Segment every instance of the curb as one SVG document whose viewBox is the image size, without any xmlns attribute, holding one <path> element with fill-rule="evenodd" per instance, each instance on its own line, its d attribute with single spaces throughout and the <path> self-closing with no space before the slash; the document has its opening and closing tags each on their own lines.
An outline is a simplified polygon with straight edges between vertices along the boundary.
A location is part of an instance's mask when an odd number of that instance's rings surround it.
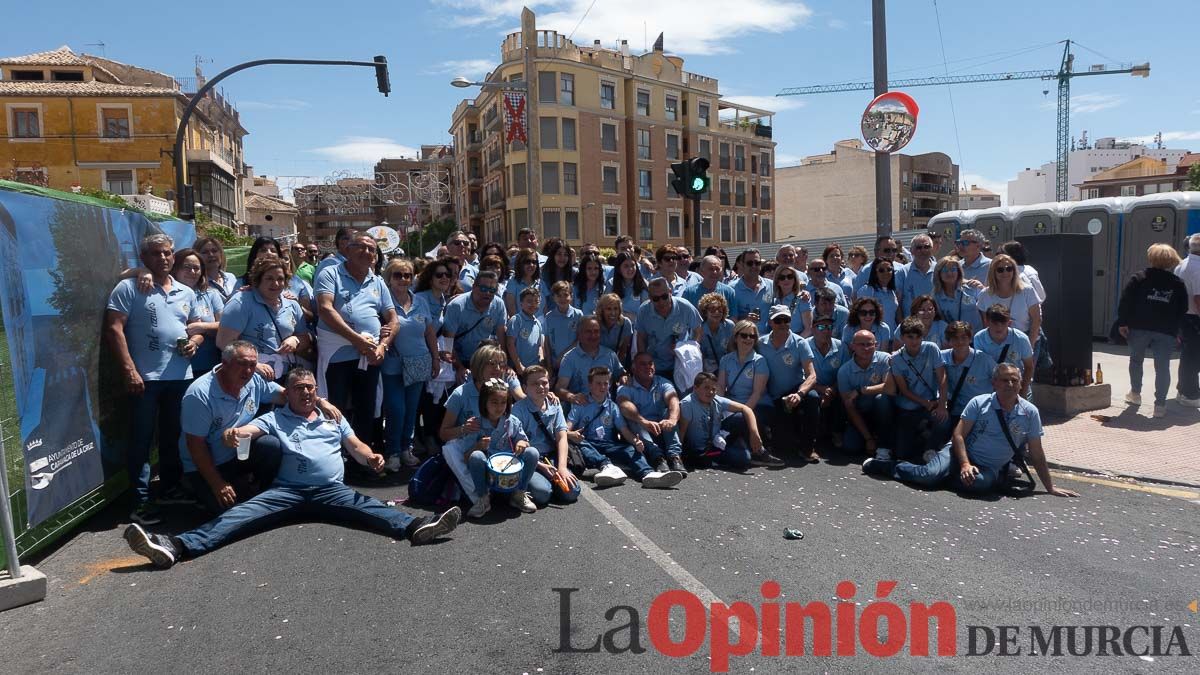
<svg viewBox="0 0 1200 675">
<path fill-rule="evenodd" d="M 1132 474 L 1110 472 L 1092 468 L 1072 466 L 1047 460 L 1048 468 L 1107 477 L 1133 480 L 1147 483 L 1200 490 L 1200 483 L 1191 483 L 1166 479 L 1158 477 Z"/>
</svg>

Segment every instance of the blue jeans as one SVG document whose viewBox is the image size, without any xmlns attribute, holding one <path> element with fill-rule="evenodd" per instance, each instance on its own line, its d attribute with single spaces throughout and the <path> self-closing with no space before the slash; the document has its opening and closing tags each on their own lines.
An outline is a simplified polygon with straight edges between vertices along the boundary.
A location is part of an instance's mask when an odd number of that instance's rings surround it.
<svg viewBox="0 0 1200 675">
<path fill-rule="evenodd" d="M 1183 317 L 1180 326 L 1182 343 L 1178 374 L 1178 390 L 1180 395 L 1186 398 L 1200 398 L 1200 317 L 1188 314 Z"/>
<path fill-rule="evenodd" d="M 332 363 L 327 366 L 326 381 L 329 401 L 343 412 L 357 437 L 365 443 L 369 443 L 373 437 L 376 400 L 380 377 L 379 366 L 370 366 L 365 370 L 360 370 L 356 360 Z"/>
<path fill-rule="evenodd" d="M 383 408 L 385 419 L 385 454 L 390 457 L 396 455 L 412 446 L 419 402 L 425 382 L 415 382 L 408 385 L 403 384 L 403 374 L 388 375 L 384 374 L 382 378 L 384 399 Z"/>
<path fill-rule="evenodd" d="M 646 429 L 638 427 L 635 432 L 644 444 L 647 457 L 653 456 L 651 461 L 655 462 L 664 456 L 679 458 L 683 452 L 676 428 L 671 429 L 656 436 Z"/>
<path fill-rule="evenodd" d="M 714 461 L 718 464 L 737 470 L 745 470 L 751 467 L 751 451 L 749 445 L 749 429 L 747 420 L 742 413 L 735 413 L 723 419 L 720 430 L 730 432 L 726 439 L 726 447 L 714 457 L 704 456 L 706 448 L 684 447 L 684 454 L 691 459 L 698 459 L 704 461 Z"/>
<path fill-rule="evenodd" d="M 179 456 L 181 402 L 190 380 L 146 380 L 143 394 L 129 397 L 131 431 L 129 444 L 126 450 L 126 469 L 138 504 L 149 501 L 150 464 L 151 444 L 157 431 L 158 444 L 160 488 L 165 491 L 179 484 L 182 478 L 182 466 Z"/>
<path fill-rule="evenodd" d="M 1155 404 L 1164 406 L 1168 397 L 1171 377 L 1170 370 L 1170 359 L 1176 343 L 1175 337 L 1163 333 L 1139 329 L 1129 329 L 1128 343 L 1130 351 L 1129 372 L 1132 392 L 1140 393 L 1142 389 L 1143 375 L 1143 362 L 1146 351 L 1150 349 L 1154 358 L 1155 381 Z"/>
<path fill-rule="evenodd" d="M 959 473 L 954 470 L 955 464 L 952 460 L 951 444 L 947 443 L 928 464 L 921 465 L 908 462 L 885 463 L 880 467 L 882 474 L 887 472 L 887 464 L 893 464 L 890 472 L 892 477 L 898 480 L 926 487 L 936 487 L 948 479 L 953 490 L 976 494 L 988 493 L 997 489 L 1003 484 L 1005 468 L 992 468 L 975 465 L 979 472 L 975 479 L 969 486 L 962 483 Z"/>
<path fill-rule="evenodd" d="M 855 398 L 854 404 L 869 431 L 875 436 L 877 447 L 891 449 L 893 440 L 893 411 L 891 397 L 881 394 L 872 396 L 865 396 L 861 395 Z M 851 450 L 863 450 L 865 446 L 864 438 L 852 423 L 847 423 L 843 443 L 844 448 Z"/>
<path fill-rule="evenodd" d="M 820 420 L 820 396 L 814 391 L 810 391 L 802 399 L 796 408 L 789 411 L 782 398 L 762 401 L 754 408 L 761 429 L 765 423 L 771 431 L 773 449 L 781 453 L 786 446 L 794 447 L 799 454 L 806 456 L 814 449 Z"/>
<path fill-rule="evenodd" d="M 574 503 L 578 500 L 582 487 L 578 480 L 570 492 L 563 492 L 555 486 L 541 473 L 537 471 L 529 481 L 528 490 L 534 503 L 540 507 L 549 503 L 553 497 L 564 503 Z"/>
<path fill-rule="evenodd" d="M 239 503 L 252 498 L 274 482 L 282 457 L 282 444 L 278 438 L 270 435 L 264 435 L 252 440 L 248 461 L 240 461 L 234 458 L 216 467 L 222 479 L 233 486 Z M 185 479 L 191 487 L 202 507 L 211 513 L 220 513 L 226 509 L 218 503 L 211 487 L 197 470 L 183 474 Z M 249 480 L 252 474 L 254 481 L 253 485 Z"/>
<path fill-rule="evenodd" d="M 907 409 L 897 406 L 894 412 L 895 428 L 894 457 L 899 460 L 909 460 L 920 457 L 928 449 L 940 447 L 945 443 L 945 439 L 940 439 L 942 426 L 936 420 L 931 413 L 921 408 Z"/>
<path fill-rule="evenodd" d="M 487 457 L 483 451 L 476 450 L 471 453 L 467 459 L 467 467 L 476 491 L 474 495 L 468 495 L 473 503 L 478 502 L 488 490 Z M 519 456 L 523 463 L 523 466 L 516 492 L 527 491 L 531 479 L 536 473 L 536 465 L 540 456 L 539 452 L 531 446 L 525 449 Z"/>
<path fill-rule="evenodd" d="M 645 454 L 639 454 L 632 445 L 622 442 L 600 442 L 592 441 L 593 446 L 608 459 L 617 464 L 631 471 L 632 476 L 637 480 L 641 480 L 644 476 L 653 470 L 648 460 L 655 461 L 662 456 L 650 457 L 651 451 L 650 446 L 645 447 Z"/>
<path fill-rule="evenodd" d="M 351 523 L 381 532 L 397 539 L 403 538 L 413 517 L 374 498 L 358 493 L 340 482 L 317 487 L 290 487 L 274 486 L 245 503 L 236 505 L 213 520 L 177 537 L 190 557 L 195 557 L 216 549 L 237 538 L 272 527 L 289 518 L 301 516 Z"/>
</svg>

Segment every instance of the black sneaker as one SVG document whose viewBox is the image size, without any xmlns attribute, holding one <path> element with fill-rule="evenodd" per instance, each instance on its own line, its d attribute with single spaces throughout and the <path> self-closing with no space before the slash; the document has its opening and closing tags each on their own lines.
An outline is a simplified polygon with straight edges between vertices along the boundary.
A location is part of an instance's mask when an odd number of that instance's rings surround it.
<svg viewBox="0 0 1200 675">
<path fill-rule="evenodd" d="M 162 522 L 161 512 L 153 503 L 145 502 L 136 506 L 134 510 L 130 513 L 130 519 L 135 523 L 146 526 L 158 524 Z"/>
<path fill-rule="evenodd" d="M 785 466 L 785 462 L 765 449 L 760 453 L 751 455 L 751 466 L 762 467 L 776 468 Z"/>
<path fill-rule="evenodd" d="M 653 471 L 666 473 L 671 470 L 666 459 L 660 458 L 657 462 Z"/>
<path fill-rule="evenodd" d="M 155 501 L 161 505 L 191 505 L 196 503 L 196 499 L 193 494 L 180 484 L 176 484 L 160 494 Z"/>
<path fill-rule="evenodd" d="M 678 472 L 685 478 L 687 477 L 687 470 L 681 458 L 677 456 L 672 456 L 667 459 L 668 470 Z"/>
<path fill-rule="evenodd" d="M 414 520 L 408 527 L 407 535 L 412 545 L 420 545 L 429 543 L 438 537 L 447 534 L 456 528 L 462 517 L 461 509 L 456 505 L 445 511 L 436 518 L 426 517 Z"/>
<path fill-rule="evenodd" d="M 181 552 L 171 539 L 167 536 L 147 533 L 140 525 L 135 523 L 129 525 L 125 530 L 123 535 L 130 547 L 134 552 L 147 558 L 158 568 L 165 569 L 170 567 L 181 558 Z"/>
</svg>

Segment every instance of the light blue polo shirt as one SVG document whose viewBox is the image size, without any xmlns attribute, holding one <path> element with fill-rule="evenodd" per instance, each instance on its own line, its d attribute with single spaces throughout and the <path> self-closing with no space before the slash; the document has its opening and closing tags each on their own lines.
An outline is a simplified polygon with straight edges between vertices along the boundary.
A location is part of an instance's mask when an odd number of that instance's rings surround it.
<svg viewBox="0 0 1200 675">
<path fill-rule="evenodd" d="M 945 344 L 945 331 L 948 324 L 944 321 L 936 319 L 931 322 L 931 324 L 924 338 L 925 341 L 931 342 L 941 347 Z"/>
<path fill-rule="evenodd" d="M 953 297 L 945 295 L 940 291 L 934 294 L 934 299 L 942 315 L 947 322 L 962 321 L 967 322 L 971 327 L 973 333 L 983 329 L 983 322 L 976 307 L 975 294 L 964 288 L 960 288 Z"/>
<path fill-rule="evenodd" d="M 746 318 L 752 310 L 757 309 L 760 315 L 759 326 L 760 332 L 767 331 L 769 309 L 774 295 L 772 280 L 760 277 L 758 289 L 752 289 L 746 285 L 745 280 L 741 278 L 733 285 L 737 307 L 737 314 L 731 312 L 730 316 L 740 320 Z"/>
<path fill-rule="evenodd" d="M 577 287 L 573 288 L 572 303 L 575 307 L 579 308 L 584 316 L 591 316 L 596 314 L 596 306 L 600 297 L 608 292 L 608 287 L 603 281 L 586 293 L 586 297 L 582 297 Z"/>
<path fill-rule="evenodd" d="M 836 278 L 830 276 L 830 281 L 832 281 L 842 288 L 844 295 L 848 300 L 853 298 L 854 289 L 858 288 L 853 284 L 857 276 L 849 266 L 842 269 L 842 274 Z"/>
<path fill-rule="evenodd" d="M 648 290 L 643 290 L 640 294 L 635 294 L 633 290 L 632 283 L 623 290 L 622 305 L 622 312 L 636 315 L 644 303 L 648 301 L 649 295 Z"/>
<path fill-rule="evenodd" d="M 689 280 L 687 276 L 677 273 L 673 280 L 667 280 L 672 295 L 676 297 L 681 297 L 686 289 L 689 285 Z M 646 278 L 647 283 L 652 280 L 658 278 L 664 278 L 662 274 L 656 272 L 652 275 Z"/>
<path fill-rule="evenodd" d="M 470 291 L 478 274 L 478 265 L 467 260 L 460 268 L 459 281 L 459 287 L 464 293 Z M 502 295 L 498 292 L 496 296 L 502 298 Z"/>
<path fill-rule="evenodd" d="M 873 353 L 872 361 L 864 368 L 859 366 L 851 355 L 839 369 L 837 380 L 839 392 L 846 393 L 867 386 L 873 386 L 884 382 L 890 370 L 891 355 L 886 352 L 878 351 Z"/>
<path fill-rule="evenodd" d="M 723 356 L 719 365 L 719 372 L 725 372 L 726 397 L 741 403 L 746 403 L 754 391 L 754 379 L 761 375 L 769 376 L 768 362 L 764 357 L 756 352 L 751 352 L 748 359 L 743 362 L 738 360 L 738 354 L 732 351 Z"/>
<path fill-rule="evenodd" d="M 385 358 L 381 366 L 381 373 L 388 375 L 397 375 L 403 373 L 403 358 L 408 357 L 430 356 L 430 352 L 425 337 L 427 329 L 434 325 L 435 318 L 425 300 L 418 295 L 412 294 L 412 303 L 407 311 L 393 301 L 398 321 L 396 336 L 386 353 Z M 426 374 L 425 380 L 429 380 L 432 374 Z"/>
<path fill-rule="evenodd" d="M 934 281 L 933 273 L 934 267 L 932 263 L 928 272 L 923 273 L 913 265 L 907 266 L 902 272 L 895 275 L 895 281 L 898 293 L 901 301 L 903 316 L 908 317 L 911 313 L 911 306 L 914 299 L 922 295 L 933 295 Z"/>
<path fill-rule="evenodd" d="M 617 395 L 618 402 L 626 400 L 632 402 L 642 417 L 648 420 L 657 422 L 667 418 L 669 411 L 667 400 L 670 394 L 677 394 L 676 390 L 670 381 L 656 374 L 649 388 L 642 385 L 636 378 L 632 378 L 624 385 L 618 388 Z"/>
<path fill-rule="evenodd" d="M 988 274 L 990 267 L 991 259 L 981 253 L 974 263 L 969 264 L 964 261 L 962 262 L 964 279 L 973 279 L 978 281 L 986 287 Z"/>
<path fill-rule="evenodd" d="M 917 396 L 930 400 L 938 400 L 939 393 L 936 369 L 943 367 L 941 352 L 936 343 L 923 341 L 916 357 L 909 354 L 907 349 L 903 347 L 892 355 L 891 368 L 894 377 L 903 378 L 910 391 Z M 897 393 L 895 397 L 896 405 L 906 410 L 918 410 L 921 406 L 908 398 Z"/>
<path fill-rule="evenodd" d="M 526 288 L 533 286 L 536 288 L 539 282 L 535 278 L 532 283 L 526 283 L 512 277 L 506 284 L 504 290 L 504 296 L 511 296 L 515 306 L 520 312 L 521 303 L 520 296 L 522 291 Z M 544 311 L 544 306 L 540 308 Z"/>
<path fill-rule="evenodd" d="M 866 297 L 873 298 L 881 305 L 883 316 L 878 318 L 886 324 L 893 334 L 897 332 L 899 326 L 896 317 L 899 302 L 897 293 L 891 289 L 873 287 L 865 285 L 858 288 L 856 298 L 862 298 Z"/>
<path fill-rule="evenodd" d="M 653 355 L 656 368 L 663 371 L 674 371 L 674 349 L 676 341 L 687 339 L 694 335 L 695 331 L 701 324 L 700 316 L 696 309 L 684 299 L 672 297 L 671 308 L 666 317 L 661 316 L 656 310 L 653 302 L 648 302 L 638 310 L 637 330 L 647 335 L 646 345 L 638 345 L 642 351 L 648 351 Z"/>
<path fill-rule="evenodd" d="M 789 332 L 786 340 L 782 346 L 777 348 L 772 344 L 770 334 L 763 335 L 758 341 L 757 350 L 766 361 L 770 375 L 768 390 L 771 399 L 776 399 L 795 392 L 805 379 L 806 375 L 802 364 L 813 361 L 813 356 L 806 340 L 793 333 Z"/>
<path fill-rule="evenodd" d="M 838 283 L 827 280 L 823 288 L 827 288 L 835 294 L 835 305 L 843 307 L 848 307 L 848 303 L 844 289 Z M 814 303 L 816 299 L 816 292 L 818 289 L 810 279 L 809 283 L 805 284 L 804 288 L 810 295 Z"/>
<path fill-rule="evenodd" d="M 506 336 L 514 339 L 518 358 L 523 366 L 527 367 L 541 362 L 541 349 L 544 338 L 541 319 L 519 310 L 516 315 L 509 318 L 506 330 Z"/>
<path fill-rule="evenodd" d="M 798 334 L 803 332 L 806 327 L 802 317 L 802 312 L 812 312 L 812 305 L 806 301 L 800 300 L 797 294 L 789 294 L 783 298 L 778 298 L 771 302 L 772 305 L 781 304 L 788 307 L 791 313 L 791 320 L 790 327 L 793 332 Z M 766 331 L 769 331 L 769 321 Z"/>
<path fill-rule="evenodd" d="M 333 256 L 320 260 L 314 273 L 314 284 L 320 272 L 327 268 L 335 266 L 345 262 L 346 258 L 339 252 L 334 251 Z"/>
<path fill-rule="evenodd" d="M 822 354 L 817 344 L 815 337 L 810 337 L 805 340 L 808 345 L 813 358 L 814 369 L 817 376 L 817 383 L 824 386 L 836 386 L 838 370 L 850 357 L 846 345 L 840 340 L 831 337 L 831 346 L 827 353 Z"/>
<path fill-rule="evenodd" d="M 541 292 L 541 307 L 543 312 L 549 312 L 556 304 L 553 299 L 553 295 L 551 289 L 553 284 L 549 283 L 546 277 L 542 275 L 539 281 L 539 285 Z M 572 301 L 575 291 L 573 282 L 574 276 L 574 270 L 572 269 L 571 273 L 567 278 L 557 280 L 571 282 L 572 288 Z"/>
<path fill-rule="evenodd" d="M 567 418 L 572 429 L 581 433 L 588 442 L 598 446 L 604 446 L 623 442 L 618 433 L 620 429 L 628 430 L 628 425 L 620 413 L 616 403 L 608 396 L 602 402 L 597 402 L 589 396 L 587 404 L 573 406 Z"/>
<path fill-rule="evenodd" d="M 187 336 L 187 323 L 199 320 L 196 296 L 192 289 L 173 279 L 169 290 L 157 285 L 148 293 L 138 292 L 135 278 L 121 280 L 110 294 L 107 309 L 126 315 L 124 331 L 129 353 L 140 376 L 146 381 L 170 381 L 192 379 L 191 362 L 178 353 L 175 340 Z"/>
<path fill-rule="evenodd" d="M 499 330 L 505 326 L 508 318 L 505 305 L 498 295 L 491 296 L 488 306 L 481 312 L 472 300 L 472 292 L 459 294 L 448 304 L 442 328 L 443 335 L 454 335 L 455 356 L 462 362 L 467 362 L 483 339 L 496 338 Z"/>
<path fill-rule="evenodd" d="M 540 410 L 535 407 L 530 397 L 526 397 L 512 406 L 512 415 L 518 419 L 531 445 L 538 449 L 542 455 L 548 457 L 557 463 L 557 446 L 554 438 L 559 432 L 567 429 L 566 421 L 561 406 L 553 404 L 547 399 L 545 403 L 545 408 Z M 539 417 L 543 424 L 553 437 L 547 437 L 538 421 Z"/>
<path fill-rule="evenodd" d="M 492 424 L 486 417 L 480 416 L 480 431 L 462 437 L 467 445 L 472 446 L 482 437 L 489 437 L 489 443 L 484 452 L 488 456 L 503 452 L 516 454 L 515 444 L 520 441 L 530 441 L 520 421 L 515 415 L 510 414 L 499 419 L 497 424 Z"/>
<path fill-rule="evenodd" d="M 232 294 L 237 291 L 240 285 L 237 277 L 231 273 L 226 271 L 221 271 L 217 278 L 209 278 L 208 283 L 209 287 L 217 290 L 220 295 L 223 302 L 227 301 Z"/>
<path fill-rule="evenodd" d="M 855 298 L 860 297 L 857 294 L 860 288 L 868 284 L 872 264 L 869 263 L 864 265 L 858 273 L 854 275 L 853 286 L 855 290 L 853 294 Z M 906 265 L 892 260 L 893 270 L 893 277 L 895 281 L 899 282 L 899 276 L 906 267 Z"/>
<path fill-rule="evenodd" d="M 309 283 L 297 275 L 293 274 L 290 279 L 289 284 L 289 290 L 295 295 L 298 302 L 304 307 L 313 308 L 314 299 L 313 296 L 313 289 Z"/>
<path fill-rule="evenodd" d="M 304 317 L 298 301 L 282 298 L 278 310 L 269 307 L 260 293 L 256 289 L 235 294 L 226 305 L 220 321 L 221 327 L 239 331 L 239 338 L 253 343 L 259 352 L 265 354 L 276 354 L 282 341 L 291 336 L 305 331 Z"/>
<path fill-rule="evenodd" d="M 543 330 L 549 347 L 551 362 L 556 368 L 565 353 L 577 339 L 577 333 L 579 322 L 583 317 L 582 311 L 572 305 L 564 315 L 555 304 L 543 317 Z"/>
<path fill-rule="evenodd" d="M 878 351 L 886 351 L 888 345 L 892 339 L 893 333 L 887 324 L 876 322 L 868 328 L 876 338 Z M 852 344 L 854 334 L 863 328 L 848 325 L 844 325 L 841 334 L 841 340 L 848 345 Z"/>
<path fill-rule="evenodd" d="M 961 415 L 966 403 L 979 395 L 992 393 L 991 377 L 996 364 L 991 356 L 970 347 L 966 360 L 959 364 L 954 363 L 952 349 L 941 350 L 942 360 L 946 371 L 948 395 L 954 402 L 949 408 L 950 415 Z M 954 391 L 965 368 L 967 374 L 957 398 L 954 397 Z"/>
<path fill-rule="evenodd" d="M 719 368 L 719 364 L 722 357 L 729 352 L 729 344 L 733 336 L 734 322 L 725 318 L 714 334 L 708 321 L 703 321 L 700 343 L 704 366 L 706 372 L 716 373 Z"/>
<path fill-rule="evenodd" d="M 1011 345 L 1003 361 L 1016 367 L 1024 376 L 1024 359 L 1033 357 L 1033 351 L 1028 337 L 1020 330 L 1010 327 L 1004 340 L 998 344 L 993 340 L 986 329 L 982 330 L 975 334 L 972 347 L 985 353 L 999 364 L 1000 360 L 1000 355 L 1006 345 Z"/>
<path fill-rule="evenodd" d="M 315 277 L 315 293 L 317 297 L 332 296 L 334 308 L 349 327 L 356 333 L 366 332 L 378 337 L 381 329 L 381 316 L 394 309 L 389 291 L 381 278 L 370 271 L 361 283 L 351 276 L 344 265 L 329 265 L 318 271 Z M 331 362 L 357 360 L 360 356 L 352 346 L 343 346 L 334 353 Z"/>
<path fill-rule="evenodd" d="M 198 471 L 186 444 L 186 435 L 204 437 L 214 465 L 218 466 L 236 458 L 236 449 L 225 445 L 221 437 L 225 430 L 246 425 L 254 418 L 260 406 L 274 399 L 284 389 L 277 384 L 266 380 L 256 372 L 236 397 L 228 394 L 221 387 L 215 376 L 222 366 L 218 365 L 214 370 L 199 377 L 188 387 L 182 399 L 180 421 L 182 432 L 179 439 L 179 452 L 184 472 Z"/>
<path fill-rule="evenodd" d="M 453 390 L 444 404 L 445 410 L 454 414 L 457 425 L 462 425 L 471 417 L 481 417 L 479 406 L 480 393 L 473 380 L 469 378 Z M 515 375 L 510 375 L 505 378 L 510 390 L 518 387 L 519 383 Z"/>
<path fill-rule="evenodd" d="M 220 291 L 210 286 L 205 292 L 196 294 L 196 300 L 198 321 L 204 323 L 218 322 L 222 314 L 225 304 Z M 209 371 L 220 362 L 220 351 L 216 346 L 215 333 L 204 337 L 204 341 L 191 359 L 191 363 L 194 373 L 205 373 Z"/>
<path fill-rule="evenodd" d="M 845 307 L 838 305 L 834 305 L 832 318 L 833 320 L 833 326 L 831 331 L 831 335 L 834 339 L 838 339 L 842 334 L 848 322 L 849 314 L 849 310 Z M 817 312 L 814 307 L 814 315 L 813 319 L 815 322 Z"/>
<path fill-rule="evenodd" d="M 424 301 L 428 308 L 434 320 L 434 328 L 436 333 L 440 334 L 445 314 L 446 309 L 453 296 L 442 296 L 433 290 L 426 290 L 413 294 Z"/>
<path fill-rule="evenodd" d="M 308 420 L 292 412 L 289 406 L 282 406 L 254 420 L 250 423 L 281 441 L 283 453 L 278 472 L 273 485 L 285 487 L 317 487 L 343 482 L 344 466 L 341 452 L 342 442 L 355 436 L 345 417 L 336 422 L 317 410 L 314 420 Z"/>
<path fill-rule="evenodd" d="M 602 321 L 600 325 L 601 331 L 601 344 L 606 347 L 616 352 L 622 340 L 631 338 L 633 331 L 633 322 L 627 317 L 622 314 L 617 323 L 610 327 L 605 327 Z"/>
<path fill-rule="evenodd" d="M 973 422 L 972 429 L 965 441 L 968 456 L 972 464 L 996 470 L 1000 469 L 1013 458 L 1013 453 L 994 410 L 1001 409 L 996 393 L 979 395 L 969 401 L 962 412 L 961 419 Z M 1003 413 L 1014 443 L 1018 449 L 1031 439 L 1038 439 L 1044 435 L 1039 410 L 1031 403 L 1018 397 L 1016 404 L 1011 412 Z"/>
<path fill-rule="evenodd" d="M 686 435 L 681 439 L 684 447 L 696 451 L 703 451 L 721 430 L 721 424 L 726 413 L 730 411 L 731 400 L 719 395 L 715 396 L 712 402 L 706 406 L 700 403 L 692 392 L 680 402 L 680 418 L 687 421 Z"/>
<path fill-rule="evenodd" d="M 588 373 L 592 367 L 603 366 L 610 369 L 613 383 L 625 372 L 614 351 L 601 345 L 593 356 L 588 354 L 577 344 L 563 355 L 557 376 L 560 380 L 564 378 L 568 381 L 567 390 L 573 393 L 588 393 Z"/>
<path fill-rule="evenodd" d="M 698 308 L 702 297 L 710 293 L 717 293 L 724 297 L 728 306 L 728 312 L 727 316 L 738 316 L 737 297 L 732 287 L 722 282 L 718 281 L 715 288 L 711 290 L 707 288 L 701 283 L 694 283 L 686 287 L 681 297 L 691 303 L 694 307 Z"/>
</svg>

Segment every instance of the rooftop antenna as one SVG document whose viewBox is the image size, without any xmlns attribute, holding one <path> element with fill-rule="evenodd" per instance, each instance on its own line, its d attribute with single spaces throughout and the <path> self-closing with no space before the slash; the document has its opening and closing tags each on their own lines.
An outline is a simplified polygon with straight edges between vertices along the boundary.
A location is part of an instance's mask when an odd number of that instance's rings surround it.
<svg viewBox="0 0 1200 675">
<path fill-rule="evenodd" d="M 1163 149 L 1162 131 L 1156 133 L 1154 139 L 1157 149 Z"/>
<path fill-rule="evenodd" d="M 83 46 L 98 46 L 100 49 L 102 57 L 106 57 L 106 44 L 101 40 L 95 43 L 87 43 Z"/>
</svg>

